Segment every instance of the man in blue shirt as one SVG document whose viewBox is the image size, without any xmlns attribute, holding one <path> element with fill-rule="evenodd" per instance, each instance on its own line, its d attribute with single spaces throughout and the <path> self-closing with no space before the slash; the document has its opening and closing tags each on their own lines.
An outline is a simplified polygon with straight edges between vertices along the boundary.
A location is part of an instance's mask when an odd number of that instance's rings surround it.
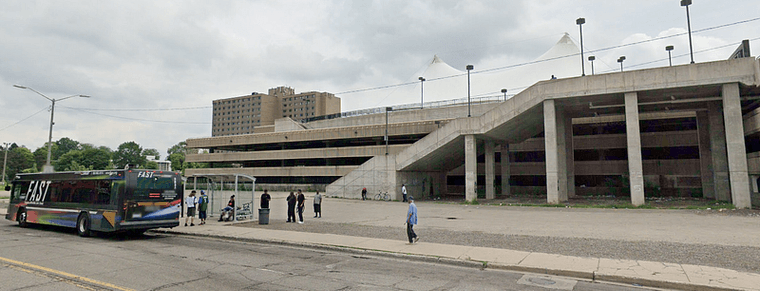
<svg viewBox="0 0 760 291">
<path fill-rule="evenodd" d="M 407 231 L 409 242 L 408 244 L 412 244 L 418 241 L 420 237 L 418 237 L 413 230 L 413 226 L 417 223 L 417 208 L 414 203 L 414 199 L 411 195 L 407 198 L 409 205 L 409 207 L 406 221 L 407 227 Z"/>
</svg>

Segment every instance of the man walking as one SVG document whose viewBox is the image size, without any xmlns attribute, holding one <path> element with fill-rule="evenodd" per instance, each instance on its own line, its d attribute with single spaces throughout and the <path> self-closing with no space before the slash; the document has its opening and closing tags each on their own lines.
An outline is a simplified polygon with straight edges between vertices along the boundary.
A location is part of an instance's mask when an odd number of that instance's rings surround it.
<svg viewBox="0 0 760 291">
<path fill-rule="evenodd" d="M 201 196 L 199 197 L 198 204 L 198 212 L 200 221 L 199 225 L 204 225 L 207 217 L 207 210 L 209 202 L 208 197 L 205 193 L 205 191 L 201 190 Z"/>
<path fill-rule="evenodd" d="M 413 229 L 413 225 L 417 224 L 417 208 L 414 202 L 414 198 L 410 195 L 408 198 L 409 207 L 406 221 L 407 227 L 407 231 L 409 242 L 408 244 L 412 244 L 418 241 L 419 237 L 415 233 Z"/>
<path fill-rule="evenodd" d="M 303 214 L 305 203 L 305 197 L 301 190 L 302 189 L 298 189 L 297 202 L 297 210 L 299 218 L 298 224 L 303 224 Z"/>
<path fill-rule="evenodd" d="M 288 218 L 287 222 L 296 222 L 295 213 L 296 201 L 296 197 L 292 191 L 291 191 L 288 197 L 287 196 L 288 210 Z"/>
<path fill-rule="evenodd" d="M 401 190 L 403 197 L 403 201 L 401 202 L 407 202 L 407 190 L 404 183 L 403 185 L 402 183 L 402 187 Z"/>
<path fill-rule="evenodd" d="M 314 218 L 321 218 L 321 207 L 322 195 L 317 191 L 314 197 L 314 203 L 313 201 L 315 215 Z"/>
</svg>

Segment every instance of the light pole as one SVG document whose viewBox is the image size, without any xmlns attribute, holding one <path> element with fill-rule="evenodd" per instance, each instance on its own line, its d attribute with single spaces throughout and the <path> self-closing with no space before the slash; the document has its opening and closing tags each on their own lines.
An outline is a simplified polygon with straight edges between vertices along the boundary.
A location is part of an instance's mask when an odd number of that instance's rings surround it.
<svg viewBox="0 0 760 291">
<path fill-rule="evenodd" d="M 692 40 L 690 24 L 689 7 L 692 3 L 692 1 L 690 0 L 681 0 L 680 5 L 686 7 L 687 21 L 688 32 L 689 40 L 690 51 L 691 61 L 692 64 L 695 63 L 694 60 L 693 55 Z"/>
<path fill-rule="evenodd" d="M 620 56 L 618 60 L 616 61 L 619 63 L 620 63 L 621 72 L 623 72 L 623 61 L 627 58 L 624 56 Z"/>
<path fill-rule="evenodd" d="M 669 66 L 672 66 L 671 52 L 674 48 L 674 46 L 673 45 L 669 45 L 665 47 L 666 51 L 668 52 L 669 58 Z"/>
<path fill-rule="evenodd" d="M 472 65 L 467 65 L 466 67 L 467 73 L 468 97 L 468 117 L 471 117 L 470 90 L 470 71 L 474 69 L 474 66 Z"/>
<path fill-rule="evenodd" d="M 425 107 L 424 106 L 424 81 L 426 81 L 426 79 L 425 78 L 420 76 L 418 79 L 420 80 L 421 84 L 421 108 Z"/>
<path fill-rule="evenodd" d="M 584 62 L 585 62 L 583 54 L 583 42 L 582 29 L 582 25 L 585 24 L 585 18 L 579 18 L 576 20 L 576 24 L 579 25 L 580 35 L 580 42 L 581 54 L 582 72 L 582 76 L 585 76 L 585 71 Z"/>
<path fill-rule="evenodd" d="M 392 107 L 387 107 L 385 108 L 386 114 L 386 126 L 385 135 L 386 151 L 385 155 L 389 155 L 389 145 L 388 126 L 389 112 L 392 111 Z"/>
<path fill-rule="evenodd" d="M 591 63 L 592 73 L 592 75 L 595 75 L 593 61 L 594 63 L 595 57 L 595 56 L 591 55 L 593 56 L 589 56 L 588 59 Z"/>
<path fill-rule="evenodd" d="M 507 89 L 501 89 L 501 91 L 504 95 L 504 101 L 508 100 L 507 99 L 506 92 L 507 94 Z"/>
<path fill-rule="evenodd" d="M 43 172 L 53 172 L 54 170 L 51 164 L 52 139 L 52 131 L 54 123 L 54 110 L 56 101 L 62 101 L 69 98 L 76 97 L 81 97 L 88 98 L 91 96 L 85 95 L 73 95 L 57 99 L 50 98 L 38 91 L 32 88 L 24 86 L 18 85 L 13 85 L 14 87 L 22 89 L 27 89 L 32 91 L 47 99 L 52 102 L 51 108 L 51 112 L 50 125 L 48 145 L 47 158 L 46 164 L 43 168 Z"/>
<path fill-rule="evenodd" d="M 7 155 L 10 143 L 3 143 L 4 155 L 4 159 L 2 177 L 2 182 L 4 186 L 6 182 L 5 178 L 6 176 L 6 171 Z"/>
</svg>

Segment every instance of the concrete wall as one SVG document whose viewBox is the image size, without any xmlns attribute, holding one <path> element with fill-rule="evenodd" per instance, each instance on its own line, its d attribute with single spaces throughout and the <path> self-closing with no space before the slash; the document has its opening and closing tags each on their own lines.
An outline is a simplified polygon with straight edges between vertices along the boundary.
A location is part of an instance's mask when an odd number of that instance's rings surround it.
<svg viewBox="0 0 760 291">
<path fill-rule="evenodd" d="M 395 155 L 381 155 L 371 159 L 326 187 L 325 192 L 327 196 L 334 197 L 361 199 L 361 190 L 366 187 L 368 192 L 367 196 L 371 198 L 380 191 L 384 192 L 388 192 L 391 197 L 401 197 L 397 195 L 401 188 L 397 188 L 395 164 L 396 166 L 396 159 Z"/>
</svg>

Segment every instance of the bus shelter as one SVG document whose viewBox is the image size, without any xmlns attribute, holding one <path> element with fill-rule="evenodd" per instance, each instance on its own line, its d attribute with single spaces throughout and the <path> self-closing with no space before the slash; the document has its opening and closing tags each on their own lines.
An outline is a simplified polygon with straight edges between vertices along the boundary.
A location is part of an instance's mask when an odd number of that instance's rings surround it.
<svg viewBox="0 0 760 291">
<path fill-rule="evenodd" d="M 209 208 L 208 215 L 210 219 L 216 216 L 221 216 L 221 210 L 226 206 L 230 196 L 235 195 L 234 217 L 234 221 L 245 220 L 245 219 L 256 220 L 255 213 L 255 186 L 256 178 L 245 174 L 195 174 L 187 178 L 190 183 L 192 180 L 193 186 L 192 190 L 197 191 L 202 190 L 206 191 L 209 197 Z M 250 186 L 250 192 L 247 190 Z"/>
</svg>

